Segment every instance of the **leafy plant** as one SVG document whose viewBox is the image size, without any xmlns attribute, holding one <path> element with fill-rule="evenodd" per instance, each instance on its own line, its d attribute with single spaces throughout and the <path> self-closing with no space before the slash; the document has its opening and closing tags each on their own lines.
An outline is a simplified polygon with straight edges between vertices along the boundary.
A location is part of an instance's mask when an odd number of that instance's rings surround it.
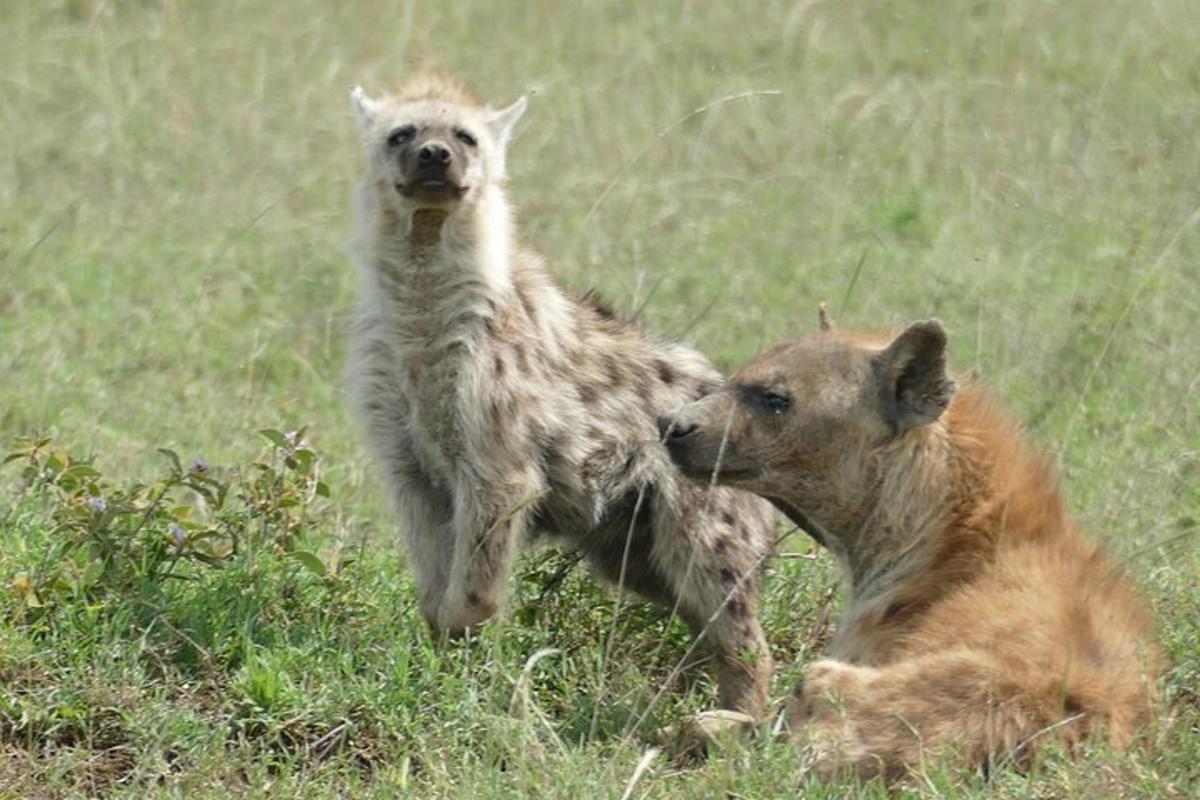
<svg viewBox="0 0 1200 800">
<path fill-rule="evenodd" d="M 166 465 L 163 475 L 149 482 L 116 483 L 105 477 L 92 458 L 82 458 L 55 448 L 50 437 L 20 439 L 3 462 L 19 464 L 25 491 L 40 494 L 49 505 L 52 544 L 33 571 L 16 574 L 9 585 L 29 609 L 39 609 L 64 599 L 79 597 L 95 602 L 114 595 L 156 596 L 165 581 L 190 577 L 184 566 L 192 563 L 219 569 L 245 550 L 249 556 L 266 547 L 325 580 L 334 579 L 316 554 L 298 547 L 321 501 L 329 497 L 329 488 L 320 478 L 319 459 L 304 441 L 305 428 L 289 433 L 267 428 L 258 432 L 268 447 L 263 457 L 242 470 L 217 470 L 200 458 L 185 465 L 174 450 L 159 448 Z"/>
</svg>

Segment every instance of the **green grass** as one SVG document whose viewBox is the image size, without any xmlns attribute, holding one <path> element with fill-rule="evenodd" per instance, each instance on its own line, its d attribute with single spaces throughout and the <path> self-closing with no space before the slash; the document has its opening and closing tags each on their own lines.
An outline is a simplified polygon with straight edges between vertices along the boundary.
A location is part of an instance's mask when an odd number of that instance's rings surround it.
<svg viewBox="0 0 1200 800">
<path fill-rule="evenodd" d="M 61 449 L 88 456 L 116 487 L 163 475 L 162 445 L 242 482 L 263 448 L 255 429 L 307 425 L 333 498 L 316 505 L 300 547 L 339 569 L 335 578 L 315 576 L 279 545 L 240 554 L 221 570 L 188 561 L 184 580 L 84 591 L 89 575 L 51 557 L 62 544 L 53 494 L 20 492 L 12 464 L 0 476 L 0 797 L 619 796 L 657 728 L 712 701 L 703 671 L 675 677 L 641 729 L 624 736 L 688 647 L 683 628 L 644 605 L 623 603 L 612 660 L 602 660 L 614 599 L 556 555 L 531 554 L 521 562 L 505 621 L 470 644 L 435 651 L 420 623 L 380 492 L 343 398 L 343 333 L 356 282 L 345 252 L 349 195 L 360 159 L 347 90 L 355 83 L 382 90 L 421 65 L 453 71 L 497 103 L 538 88 L 509 160 L 523 237 L 543 252 L 566 287 L 599 290 L 664 334 L 684 333 L 724 367 L 815 325 L 815 303 L 825 299 L 843 325 L 882 326 L 936 314 L 950 330 L 955 365 L 978 373 L 1029 422 L 1030 436 L 1059 456 L 1071 505 L 1081 522 L 1122 556 L 1154 606 L 1171 664 L 1150 752 L 1044 759 L 1030 775 L 1002 774 L 992 784 L 933 765 L 904 790 L 923 797 L 1191 796 L 1200 784 L 1200 460 L 1200 194 L 1198 9 L 1191 0 L 1012 2 L 585 3 L 297 3 L 66 0 L 0 3 L 0 126 L 0 440 L 47 431 Z M 883 788 L 803 782 L 800 753 L 765 739 L 682 769 L 659 756 L 642 776 L 634 797 L 777 797 L 883 796 Z M 827 558 L 788 557 L 771 566 L 764 621 L 780 664 L 773 696 L 783 697 L 827 636 L 818 616 L 837 578 Z M 13 582 L 61 567 L 65 588 L 34 609 Z M 546 646 L 559 649 L 528 670 L 529 705 L 510 707 L 528 659 Z"/>
</svg>

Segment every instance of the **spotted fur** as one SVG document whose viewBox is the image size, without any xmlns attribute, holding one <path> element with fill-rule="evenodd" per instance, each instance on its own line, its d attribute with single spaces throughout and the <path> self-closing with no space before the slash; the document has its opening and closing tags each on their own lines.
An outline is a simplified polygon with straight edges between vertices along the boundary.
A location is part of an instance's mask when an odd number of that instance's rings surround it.
<svg viewBox="0 0 1200 800">
<path fill-rule="evenodd" d="M 592 295 L 571 300 L 550 281 L 540 257 L 517 244 L 504 188 L 504 149 L 525 100 L 499 111 L 475 103 L 456 85 L 423 79 L 390 98 L 376 99 L 354 92 L 369 164 L 358 195 L 356 252 L 362 283 L 351 343 L 350 369 L 354 400 L 401 523 L 417 585 L 421 610 L 435 632 L 456 634 L 480 624 L 500 608 L 502 586 L 516 547 L 530 533 L 543 532 L 582 552 L 600 575 L 678 611 L 713 647 L 723 707 L 760 714 L 771 672 L 771 657 L 757 619 L 757 575 L 770 547 L 774 511 L 750 494 L 723 488 L 707 490 L 681 478 L 658 439 L 655 418 L 718 387 L 723 377 L 693 348 L 655 338 L 616 315 Z M 446 170 L 418 172 L 414 148 L 445 148 Z"/>
</svg>

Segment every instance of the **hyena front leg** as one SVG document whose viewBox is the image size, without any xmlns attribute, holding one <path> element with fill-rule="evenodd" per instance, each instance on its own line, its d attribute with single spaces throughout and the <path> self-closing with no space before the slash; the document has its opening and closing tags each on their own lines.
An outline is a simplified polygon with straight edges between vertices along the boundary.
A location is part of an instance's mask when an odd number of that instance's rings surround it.
<svg viewBox="0 0 1200 800">
<path fill-rule="evenodd" d="M 449 581 L 454 539 L 450 509 L 451 501 L 449 494 L 435 489 L 427 480 L 412 477 L 392 487 L 392 500 L 407 547 L 407 554 L 416 585 L 419 609 L 427 623 L 436 635 L 438 628 L 438 615 Z"/>
<path fill-rule="evenodd" d="M 524 473 L 490 485 L 474 484 L 473 490 L 459 491 L 455 497 L 453 522 L 454 548 L 447 589 L 439 612 L 438 623 L 440 630 L 454 636 L 489 619 L 499 608 L 502 590 L 516 547 L 528 527 L 535 506 L 542 494 L 541 482 L 536 474 Z M 473 484 L 466 482 L 465 489 Z"/>
<path fill-rule="evenodd" d="M 792 736 L 814 748 L 816 772 L 826 776 L 849 771 L 865 777 L 877 774 L 891 775 L 945 749 L 952 749 L 968 761 L 981 764 L 987 759 L 1027 756 L 1016 748 L 1023 742 L 1060 719 L 1035 706 L 1027 692 L 1003 680 L 997 665 L 984 653 L 962 650 L 910 658 L 880 667 L 856 665 L 830 659 L 821 660 L 810 666 L 788 705 L 788 725 Z M 1069 741 L 1078 731 L 1069 724 L 1059 731 Z"/>
</svg>

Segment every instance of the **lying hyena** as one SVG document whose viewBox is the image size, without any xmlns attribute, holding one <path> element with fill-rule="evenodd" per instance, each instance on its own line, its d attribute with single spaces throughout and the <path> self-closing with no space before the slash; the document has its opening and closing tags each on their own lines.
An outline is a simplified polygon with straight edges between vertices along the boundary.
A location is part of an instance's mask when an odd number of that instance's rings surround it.
<svg viewBox="0 0 1200 800">
<path fill-rule="evenodd" d="M 654 339 L 589 298 L 569 299 L 547 279 L 540 258 L 517 244 L 504 189 L 505 149 L 526 99 L 498 111 L 479 104 L 452 82 L 421 78 L 394 96 L 374 100 L 356 88 L 354 97 L 366 150 L 367 171 L 359 192 L 357 254 L 363 279 L 350 357 L 355 401 L 384 474 L 407 541 L 422 612 L 435 633 L 456 635 L 494 615 L 515 546 L 527 532 L 546 531 L 582 550 L 599 574 L 677 611 L 713 647 L 722 706 L 756 716 L 762 711 L 771 672 L 771 659 L 757 617 L 757 573 L 770 548 L 774 509 L 753 495 L 726 488 L 708 490 L 680 477 L 657 438 L 655 418 L 716 389 L 723 377 L 692 348 Z"/>
<path fill-rule="evenodd" d="M 1049 461 L 1021 444 L 1016 424 L 977 388 L 959 391 L 945 370 L 945 335 L 937 321 L 917 322 L 893 340 L 836 332 L 822 314 L 822 332 L 767 351 L 740 370 L 723 389 L 691 404 L 660 425 L 669 430 L 668 450 L 686 474 L 759 493 L 815 535 L 839 558 L 849 590 L 848 604 L 828 657 L 811 666 L 788 708 L 790 730 L 814 745 L 820 771 L 898 772 L 936 750 L 953 748 L 976 764 L 1025 758 L 1033 744 L 1052 739 L 1068 745 L 1098 733 L 1116 747 L 1126 746 L 1151 712 L 1157 657 L 1147 613 L 1130 585 L 1096 544 L 1083 538 L 1069 519 Z"/>
</svg>

